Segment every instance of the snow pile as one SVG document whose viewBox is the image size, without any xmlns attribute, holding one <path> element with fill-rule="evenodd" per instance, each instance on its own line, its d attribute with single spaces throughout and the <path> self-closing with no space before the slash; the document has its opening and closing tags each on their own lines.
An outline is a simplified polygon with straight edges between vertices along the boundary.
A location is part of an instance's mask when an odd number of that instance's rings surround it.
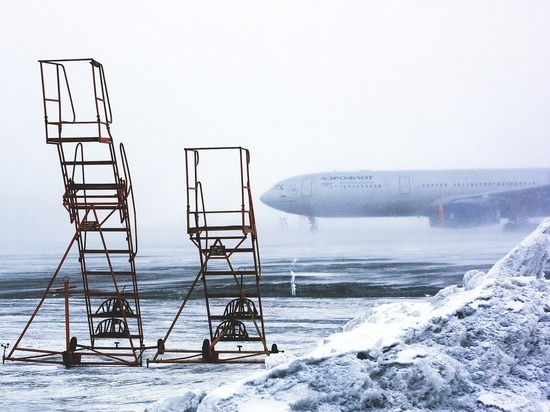
<svg viewBox="0 0 550 412">
<path fill-rule="evenodd" d="M 543 268 L 550 255 L 550 219 L 546 219 L 535 231 L 488 272 L 472 271 L 465 274 L 463 287 L 454 286 L 446 288 L 428 301 L 412 301 L 380 305 L 346 325 L 343 332 L 332 335 L 308 355 L 294 359 L 284 354 L 271 355 L 267 363 L 269 369 L 242 381 L 220 387 L 208 394 L 189 392 L 180 397 L 167 399 L 153 405 L 148 411 L 353 411 L 369 409 L 384 410 L 466 410 L 541 411 L 550 410 L 550 281 L 545 279 Z"/>
</svg>

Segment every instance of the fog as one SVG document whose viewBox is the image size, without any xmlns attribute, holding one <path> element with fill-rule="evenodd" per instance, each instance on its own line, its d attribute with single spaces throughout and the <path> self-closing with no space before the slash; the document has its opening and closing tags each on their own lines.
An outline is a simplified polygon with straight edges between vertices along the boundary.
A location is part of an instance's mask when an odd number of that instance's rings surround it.
<svg viewBox="0 0 550 412">
<path fill-rule="evenodd" d="M 112 133 L 116 143 L 124 142 L 129 159 L 137 202 L 140 243 L 144 247 L 185 241 L 185 180 L 184 147 L 243 146 L 251 152 L 251 180 L 260 232 L 279 227 L 281 214 L 260 203 L 257 197 L 280 179 L 294 175 L 326 170 L 548 167 L 550 144 L 550 46 L 550 3 L 538 1 L 414 1 L 312 1 L 216 2 L 164 1 L 160 3 L 127 1 L 36 1 L 0 2 L 0 90 L 1 164 L 0 247 L 3 251 L 38 248 L 62 251 L 73 233 L 61 201 L 63 187 L 55 147 L 45 143 L 38 59 L 93 58 L 104 65 L 113 113 Z M 287 216 L 289 224 L 300 225 L 299 218 Z"/>
</svg>

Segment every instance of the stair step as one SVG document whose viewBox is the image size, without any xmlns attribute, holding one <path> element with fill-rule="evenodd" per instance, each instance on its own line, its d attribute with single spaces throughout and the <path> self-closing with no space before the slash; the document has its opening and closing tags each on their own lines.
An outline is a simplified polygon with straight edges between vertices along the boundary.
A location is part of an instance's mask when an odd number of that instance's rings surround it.
<svg viewBox="0 0 550 412">
<path fill-rule="evenodd" d="M 245 337 L 247 338 L 241 337 L 225 337 L 225 336 L 221 338 L 220 341 L 227 341 L 242 342 L 246 342 L 253 341 L 255 342 L 260 341 L 264 341 L 265 340 L 261 337 Z"/>
<path fill-rule="evenodd" d="M 91 161 L 67 161 L 61 162 L 62 165 L 69 166 L 86 166 L 88 165 L 93 166 L 98 165 L 96 166 L 105 165 L 114 165 L 117 163 L 113 160 L 95 160 Z"/>
<path fill-rule="evenodd" d="M 125 334 L 121 333 L 113 332 L 115 333 L 104 333 L 94 334 L 91 336 L 95 339 L 113 339 L 118 338 L 122 339 L 126 338 L 137 339 L 142 339 L 142 335 L 136 334 L 130 334 L 129 336 Z"/>
<path fill-rule="evenodd" d="M 232 275 L 239 276 L 244 275 L 246 276 L 255 275 L 258 273 L 255 271 L 247 271 L 249 270 L 241 271 L 243 270 L 237 271 L 231 271 L 227 270 L 229 271 L 205 271 L 202 273 L 206 276 L 234 276 Z"/>
<path fill-rule="evenodd" d="M 221 240 L 219 241 L 228 240 L 239 240 L 246 239 L 245 235 L 225 236 L 202 236 L 201 234 L 200 239 L 203 240 L 208 241 L 212 241 Z"/>
<path fill-rule="evenodd" d="M 103 313 L 98 313 L 90 314 L 89 317 L 94 318 L 123 318 L 122 314 L 119 312 L 107 312 Z M 137 318 L 137 315 L 133 313 L 126 313 L 125 316 L 127 318 Z"/>
<path fill-rule="evenodd" d="M 106 202 L 113 201 L 115 198 L 118 201 L 120 198 L 118 191 L 114 193 L 106 194 L 90 192 L 89 191 L 85 194 L 72 194 L 70 193 L 65 195 L 65 201 L 76 200 L 80 200 L 95 199 L 98 201 L 103 200 Z"/>
<path fill-rule="evenodd" d="M 133 251 L 125 249 L 111 249 L 107 250 L 103 249 L 85 249 L 81 250 L 82 253 L 91 254 L 107 254 L 105 253 L 114 254 L 131 254 L 134 252 Z"/>
<path fill-rule="evenodd" d="M 92 142 L 111 143 L 112 139 L 107 137 L 103 137 L 101 138 L 96 136 L 92 137 L 80 137 L 79 136 L 75 137 L 47 138 L 47 143 L 60 143 L 83 142 Z M 52 123 L 47 123 L 50 124 Z"/>
<path fill-rule="evenodd" d="M 216 299 L 220 298 L 235 299 L 241 297 L 237 294 L 226 294 L 228 293 L 222 294 L 208 293 L 207 296 L 210 299 Z M 259 294 L 256 293 L 252 294 L 248 293 L 250 294 L 246 294 L 246 298 L 258 298 Z"/>
<path fill-rule="evenodd" d="M 117 190 L 124 186 L 117 183 L 70 183 L 67 185 L 67 189 L 76 190 Z"/>
<path fill-rule="evenodd" d="M 212 252 L 210 248 L 206 249 L 201 249 L 201 253 L 208 255 L 215 258 L 216 256 L 225 257 L 226 254 L 241 253 L 250 253 L 254 252 L 254 248 L 225 248 L 224 247 L 223 252 L 219 253 L 213 251 Z"/>
<path fill-rule="evenodd" d="M 104 203 L 89 201 L 85 204 L 76 202 L 66 202 L 64 203 L 74 209 L 81 210 L 85 210 L 89 209 L 93 206 L 94 209 L 99 210 L 104 210 L 121 209 L 125 206 L 121 203 L 111 203 L 113 202 Z"/>
<path fill-rule="evenodd" d="M 226 226 L 207 226 L 193 227 L 188 229 L 188 234 L 195 233 L 205 232 L 222 231 L 239 231 L 247 233 L 252 233 L 252 229 L 251 226 L 241 225 L 230 225 Z"/>
<path fill-rule="evenodd" d="M 218 321 L 229 320 L 234 320 L 232 319 L 241 320 L 250 320 L 253 318 L 250 316 L 231 316 L 215 315 L 211 315 L 209 319 Z M 258 315 L 254 315 L 254 320 L 261 320 L 263 316 Z"/>
<path fill-rule="evenodd" d="M 87 276 L 109 276 L 114 274 L 116 276 L 134 276 L 135 274 L 134 272 L 130 271 L 113 271 L 115 272 L 107 271 L 86 271 L 83 273 Z"/>
<path fill-rule="evenodd" d="M 103 232 L 126 232 L 129 230 L 128 229 L 124 227 L 116 228 L 110 227 L 104 228 L 106 227 L 102 227 L 101 230 Z M 96 232 L 100 230 L 97 226 L 93 227 L 89 226 L 84 226 L 85 225 L 81 226 L 81 231 L 92 232 Z"/>
</svg>

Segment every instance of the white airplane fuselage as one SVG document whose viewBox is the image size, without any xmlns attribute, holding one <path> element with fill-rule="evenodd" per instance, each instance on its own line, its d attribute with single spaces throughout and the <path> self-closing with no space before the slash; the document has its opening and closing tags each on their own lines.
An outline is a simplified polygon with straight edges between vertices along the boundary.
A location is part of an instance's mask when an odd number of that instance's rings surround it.
<svg viewBox="0 0 550 412">
<path fill-rule="evenodd" d="M 521 203 L 525 194 L 532 196 L 534 192 L 539 200 L 543 196 L 541 204 L 543 211 L 529 211 L 529 205 L 525 206 L 529 216 L 538 213 L 545 213 L 546 207 L 550 208 L 550 200 L 547 196 L 550 183 L 550 169 L 496 169 L 492 170 L 381 171 L 331 172 L 303 175 L 284 180 L 278 183 L 260 197 L 261 201 L 271 207 L 285 212 L 311 217 L 376 217 L 399 216 L 430 216 L 437 212 L 438 205 L 469 202 L 478 205 L 490 200 L 505 218 L 512 213 L 513 203 Z M 500 197 L 507 201 L 498 206 Z M 518 206 L 513 211 L 521 212 L 522 207 Z"/>
</svg>

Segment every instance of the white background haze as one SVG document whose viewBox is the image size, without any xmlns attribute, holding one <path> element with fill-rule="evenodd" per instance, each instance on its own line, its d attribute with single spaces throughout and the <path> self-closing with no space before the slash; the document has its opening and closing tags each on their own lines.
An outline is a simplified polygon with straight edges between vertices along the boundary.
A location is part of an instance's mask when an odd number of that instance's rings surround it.
<svg viewBox="0 0 550 412">
<path fill-rule="evenodd" d="M 48 242 L 65 245 L 73 232 L 61 204 L 62 184 L 55 148 L 45 143 L 38 59 L 94 58 L 104 65 L 113 111 L 112 132 L 116 142 L 125 144 L 134 181 L 142 245 L 157 237 L 183 240 L 185 203 L 184 148 L 206 146 L 244 146 L 252 152 L 252 188 L 256 198 L 278 180 L 298 174 L 327 170 L 547 167 L 550 150 L 550 3 L 541 1 L 386 1 L 261 1 L 218 2 L 162 1 L 22 1 L 0 2 L 0 122 L 2 147 L 0 151 L 0 246 L 4 251 L 23 241 L 28 247 L 43 246 Z M 260 225 L 275 221 L 278 214 L 256 201 Z"/>
</svg>

